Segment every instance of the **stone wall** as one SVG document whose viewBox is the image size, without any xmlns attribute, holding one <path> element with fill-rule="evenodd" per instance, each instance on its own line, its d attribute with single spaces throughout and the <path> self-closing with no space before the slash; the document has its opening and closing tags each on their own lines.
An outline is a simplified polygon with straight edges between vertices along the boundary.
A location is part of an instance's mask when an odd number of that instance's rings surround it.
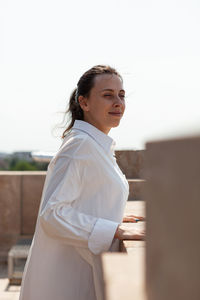
<svg viewBox="0 0 200 300">
<path fill-rule="evenodd" d="M 8 175 L 3 172 L 1 172 L 5 174 L 0 175 L 0 256 L 4 256 L 7 250 L 14 242 L 19 235 L 21 230 L 21 219 L 20 221 L 21 215 L 21 179 L 19 175 L 13 172 Z"/>
<path fill-rule="evenodd" d="M 23 235 L 27 236 L 32 236 L 34 232 L 36 219 L 42 192 L 42 190 L 46 174 L 46 172 L 27 172 L 25 171 L 19 172 L 1 171 L 0 174 L 0 259 L 6 259 L 8 249 L 15 243 L 19 236 Z"/>
<path fill-rule="evenodd" d="M 127 151 L 121 150 L 122 151 L 117 150 L 119 151 L 115 151 L 115 154 L 117 162 L 120 168 L 125 175 L 126 175 L 127 179 L 142 179 L 143 177 L 144 160 L 145 154 L 145 150 L 125 150 Z"/>
</svg>

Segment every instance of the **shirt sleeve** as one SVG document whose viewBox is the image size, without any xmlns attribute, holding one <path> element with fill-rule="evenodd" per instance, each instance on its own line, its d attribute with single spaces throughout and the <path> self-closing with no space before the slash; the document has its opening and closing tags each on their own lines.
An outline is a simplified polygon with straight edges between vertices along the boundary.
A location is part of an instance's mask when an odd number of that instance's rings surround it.
<svg viewBox="0 0 200 300">
<path fill-rule="evenodd" d="M 94 254 L 100 254 L 101 252 L 108 251 L 113 240 L 117 227 L 120 224 L 107 219 L 99 218 L 83 213 L 72 207 L 72 203 L 80 197 L 81 189 L 80 190 L 81 180 L 79 176 L 78 167 L 76 160 L 65 155 L 59 155 L 54 164 L 52 171 L 45 193 L 42 206 L 39 217 L 42 228 L 47 234 L 53 238 L 61 239 L 65 243 L 75 246 L 87 248 Z"/>
</svg>

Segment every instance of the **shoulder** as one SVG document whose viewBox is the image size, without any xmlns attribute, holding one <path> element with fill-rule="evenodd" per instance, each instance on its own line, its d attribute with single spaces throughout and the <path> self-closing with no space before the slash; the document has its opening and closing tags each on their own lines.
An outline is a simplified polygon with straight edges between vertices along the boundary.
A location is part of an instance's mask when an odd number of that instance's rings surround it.
<svg viewBox="0 0 200 300">
<path fill-rule="evenodd" d="M 85 159 L 90 157 L 97 152 L 96 149 L 96 142 L 86 133 L 79 131 L 71 131 L 64 139 L 62 145 L 58 151 L 55 157 L 55 161 L 54 162 L 60 157 L 67 157 L 71 159 L 71 160 L 78 159 Z"/>
</svg>

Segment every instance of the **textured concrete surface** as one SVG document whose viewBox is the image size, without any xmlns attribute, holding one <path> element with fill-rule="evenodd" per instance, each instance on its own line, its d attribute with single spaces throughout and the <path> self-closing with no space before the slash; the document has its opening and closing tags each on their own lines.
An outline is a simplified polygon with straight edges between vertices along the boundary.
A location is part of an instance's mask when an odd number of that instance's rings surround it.
<svg viewBox="0 0 200 300">
<path fill-rule="evenodd" d="M 145 150 L 116 150 L 115 153 L 116 159 L 119 166 L 122 171 L 126 176 L 128 179 L 135 178 L 143 178 L 143 171 L 145 154 Z"/>
<path fill-rule="evenodd" d="M 145 247 L 137 247 L 135 251 L 129 254 L 121 253 L 106 253 L 102 255 L 103 274 L 105 287 L 105 300 L 120 300 L 124 299 L 129 300 L 147 300 L 146 296 L 145 285 Z"/>
<path fill-rule="evenodd" d="M 22 229 L 21 234 L 24 235 L 29 235 L 34 233 L 36 222 L 38 211 L 42 193 L 42 191 L 46 175 L 46 172 L 38 173 L 36 174 L 33 173 L 31 174 L 22 175 Z"/>
<path fill-rule="evenodd" d="M 129 185 L 129 196 L 128 200 L 144 200 L 143 197 L 143 191 L 145 184 L 145 180 L 141 179 L 128 179 Z"/>
<path fill-rule="evenodd" d="M 146 300 L 145 277 L 145 241 L 137 240 L 125 240 L 120 242 L 120 249 L 121 253 L 106 253 L 102 254 L 102 261 L 104 284 L 105 290 L 104 292 L 105 296 L 105 300 L 119 300 L 124 299 L 129 300 Z M 145 217 L 145 201 L 134 201 L 132 202 L 127 202 L 125 213 L 143 216 Z M 137 223 L 126 223 L 126 225 L 131 227 L 144 229 L 146 221 L 141 221 Z"/>
<path fill-rule="evenodd" d="M 11 174 L 6 174 L 0 177 L 0 257 L 4 256 L 5 254 L 11 246 L 16 241 L 17 237 L 20 233 L 21 225 L 20 219 L 21 213 L 21 179 L 18 175 L 14 174 L 10 175 Z"/>
<path fill-rule="evenodd" d="M 146 242 L 147 252 L 147 275 L 146 280 L 147 284 L 148 300 L 167 300 L 171 299 L 178 300 L 200 300 L 200 232 L 199 234 L 200 225 L 200 137 L 195 138 L 190 138 L 153 142 L 146 145 L 146 155 L 145 178 L 147 181 L 145 191 L 147 227 L 147 238 Z"/>
<path fill-rule="evenodd" d="M 13 244 L 15 244 L 20 235 L 33 235 L 40 201 L 44 182 L 46 174 L 46 172 L 34 172 L 18 171 L 14 172 L 4 171 L 0 171 L 0 261 L 4 261 L 7 259 L 7 255 L 8 251 Z"/>
</svg>

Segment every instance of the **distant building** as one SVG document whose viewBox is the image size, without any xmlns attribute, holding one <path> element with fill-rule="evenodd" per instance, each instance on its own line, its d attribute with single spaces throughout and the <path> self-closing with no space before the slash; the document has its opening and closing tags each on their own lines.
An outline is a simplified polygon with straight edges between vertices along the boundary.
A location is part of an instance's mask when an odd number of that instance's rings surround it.
<svg viewBox="0 0 200 300">
<path fill-rule="evenodd" d="M 54 152 L 50 152 L 38 151 L 34 151 L 32 152 L 31 153 L 32 159 L 37 162 L 42 162 L 49 163 L 50 161 L 56 153 Z"/>
<path fill-rule="evenodd" d="M 0 170 L 7 170 L 8 167 L 9 165 L 8 159 L 7 161 L 6 158 L 10 158 L 11 155 L 5 152 L 0 152 Z"/>
<path fill-rule="evenodd" d="M 23 151 L 19 152 L 19 151 L 17 152 L 13 152 L 12 157 L 15 158 L 22 160 L 24 160 L 29 162 L 33 161 L 32 160 L 31 152 L 29 151 Z"/>
<path fill-rule="evenodd" d="M 8 158 L 6 157 L 10 157 L 11 154 L 10 154 L 6 152 L 0 152 L 0 160 L 3 159 Z"/>
</svg>

